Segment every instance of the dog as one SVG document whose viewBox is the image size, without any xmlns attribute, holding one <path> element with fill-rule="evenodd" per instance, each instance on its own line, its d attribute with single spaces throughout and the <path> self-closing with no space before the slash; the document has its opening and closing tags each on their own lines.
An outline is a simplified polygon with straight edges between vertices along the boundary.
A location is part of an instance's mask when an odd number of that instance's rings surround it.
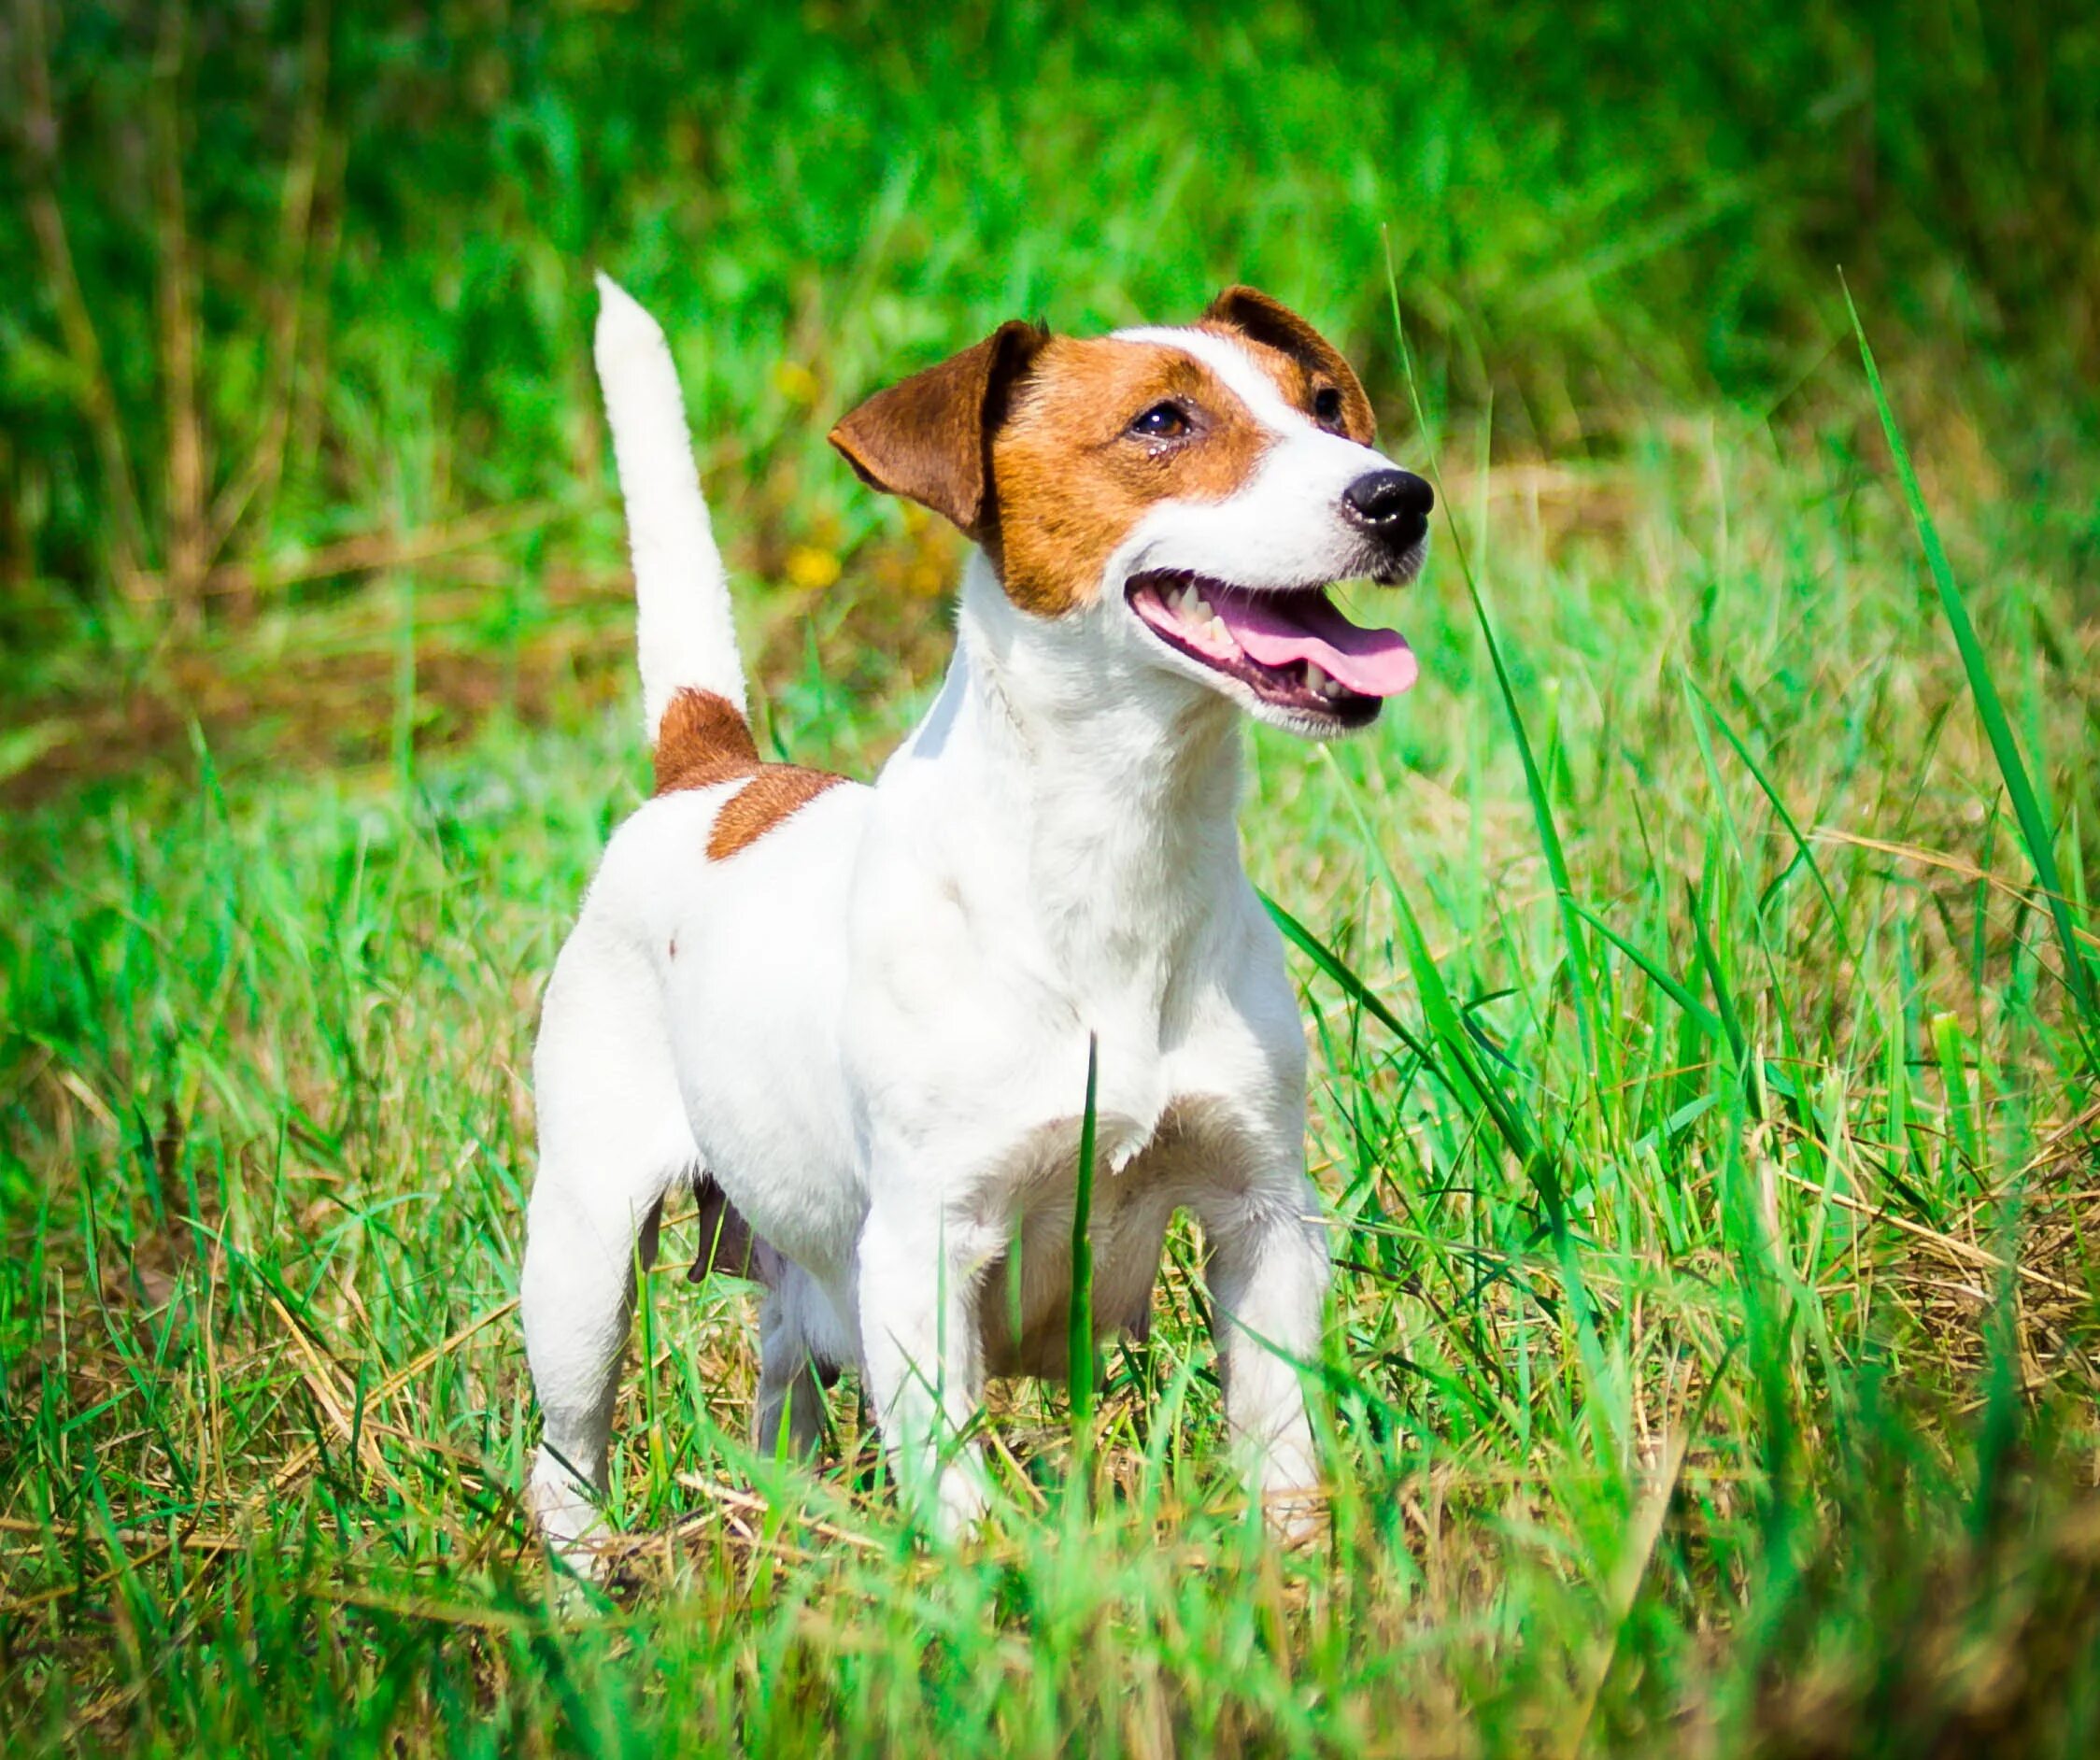
<svg viewBox="0 0 2100 1760">
<path fill-rule="evenodd" d="M 1325 591 L 1341 580 L 1410 581 L 1425 559 L 1432 490 L 1375 450 L 1372 406 L 1343 356 L 1296 312 L 1245 286 L 1221 292 L 1195 324 L 1076 339 L 1022 320 L 860 403 L 829 436 L 863 481 L 944 516 L 969 540 L 953 660 L 932 707 L 870 786 L 762 758 L 752 734 L 722 562 L 713 541 L 671 353 L 654 319 L 603 276 L 595 348 L 629 523 L 654 797 L 616 830 L 546 989 L 534 1064 L 540 1154 L 520 1287 L 523 1328 L 545 1428 L 527 1497 L 548 1543 L 575 1558 L 592 1554 L 637 1264 L 650 1263 L 666 1197 L 688 1189 L 700 1199 L 708 1267 L 743 1271 L 763 1284 L 755 1435 L 763 1449 L 819 1447 L 825 1386 L 846 1366 L 859 1370 L 901 1500 L 936 1535 L 962 1534 L 984 1515 L 990 1484 L 971 1428 L 986 1375 L 1065 1376 L 1080 1133 L 1096 1080 L 1090 1225 L 1096 1335 L 1144 1329 L 1169 1219 L 1185 1206 L 1199 1219 L 1227 1422 L 1256 1492 L 1285 1526 L 1315 1519 L 1320 1476 L 1299 1375 L 1319 1358 L 1330 1254 L 1304 1157 L 1306 1043 L 1279 936 L 1242 867 L 1236 821 L 1243 716 L 1322 740 L 1363 728 L 1417 675 L 1403 638 L 1349 623 Z"/>
</svg>

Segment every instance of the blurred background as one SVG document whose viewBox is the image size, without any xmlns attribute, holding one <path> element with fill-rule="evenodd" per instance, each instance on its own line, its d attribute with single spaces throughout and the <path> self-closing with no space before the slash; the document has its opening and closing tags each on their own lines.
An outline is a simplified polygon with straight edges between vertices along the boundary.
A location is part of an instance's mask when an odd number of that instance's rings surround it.
<svg viewBox="0 0 2100 1760">
<path fill-rule="evenodd" d="M 464 738 L 490 718 L 591 714 L 627 688 L 628 614 L 617 510 L 588 352 L 593 268 L 613 272 L 662 318 L 681 362 L 717 519 L 746 591 L 747 641 L 777 690 L 817 666 L 865 697 L 916 684 L 943 648 L 950 536 L 860 492 L 822 436 L 855 397 L 1020 313 L 1073 329 L 1191 316 L 1219 284 L 1245 278 L 1306 309 L 1360 362 L 1398 453 L 1412 429 L 1402 334 L 1424 408 L 1459 460 L 1522 471 L 1574 528 L 1611 496 L 1605 468 L 1723 411 L 1802 446 L 1878 452 L 1842 307 L 1843 268 L 1951 518 L 2011 489 L 2023 513 L 2001 534 L 2091 599 L 2100 533 L 2092 443 L 2100 349 L 2100 14 L 2079 0 L 1837 5 L 1274 4 L 1248 8 L 621 3 L 12 0 L 0 20 L 7 189 L 0 209 L 0 795 L 36 800 L 187 755 L 197 728 L 227 762 L 287 754 L 349 767 Z"/>
</svg>

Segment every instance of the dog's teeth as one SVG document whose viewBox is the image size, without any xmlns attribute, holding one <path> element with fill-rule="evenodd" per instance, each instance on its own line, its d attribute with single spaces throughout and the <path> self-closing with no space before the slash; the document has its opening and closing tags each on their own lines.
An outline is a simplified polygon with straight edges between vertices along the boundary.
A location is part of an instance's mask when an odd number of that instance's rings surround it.
<svg viewBox="0 0 2100 1760">
<path fill-rule="evenodd" d="M 1192 606 L 1196 617 L 1207 623 L 1216 621 L 1215 614 L 1213 606 L 1191 588 Z"/>
</svg>

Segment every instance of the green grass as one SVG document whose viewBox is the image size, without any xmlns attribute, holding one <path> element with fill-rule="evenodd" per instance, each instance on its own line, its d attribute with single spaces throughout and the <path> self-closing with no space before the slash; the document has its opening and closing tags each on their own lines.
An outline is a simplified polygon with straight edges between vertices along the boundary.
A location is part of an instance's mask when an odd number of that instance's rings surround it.
<svg viewBox="0 0 2100 1760">
<path fill-rule="evenodd" d="M 2069 367 L 2093 342 L 2076 264 L 2093 189 L 2092 30 L 2057 32 L 2046 75 L 2008 82 L 2028 20 L 1751 7 L 1713 24 L 1428 7 L 1410 32 L 1289 9 L 1192 32 L 1147 8 L 1064 32 L 1027 7 L 957 14 L 913 46 L 861 12 L 565 10 L 514 27 L 473 8 L 390 31 L 272 16 L 164 94 L 129 13 L 78 6 L 52 43 L 54 106 L 80 150 L 56 190 L 111 383 L 98 405 L 21 214 L 0 214 L 35 300 L 0 317 L 0 610 L 25 647 L 0 703 L 0 1723 L 11 1752 L 1772 1753 L 2091 1753 L 2100 1742 L 2100 1146 L 2093 447 Z M 512 1304 L 532 1155 L 527 1062 L 539 989 L 610 826 L 642 799 L 617 519 L 587 378 L 587 271 L 597 259 L 662 309 L 688 379 L 774 743 L 800 759 L 868 772 L 929 695 L 953 546 L 860 493 L 820 440 L 843 398 L 1021 309 L 1075 325 L 1182 312 L 1242 275 L 1303 303 L 1362 359 L 1395 452 L 1438 473 L 1443 515 L 1428 575 L 1395 604 L 1424 676 L 1367 737 L 1325 750 L 1255 733 L 1244 844 L 1291 945 L 1315 1057 L 1308 1150 L 1335 1222 L 1336 1297 L 1312 1388 L 1332 1483 L 1330 1533 L 1301 1553 L 1265 1548 L 1227 1469 L 1192 1230 L 1174 1234 L 1150 1343 L 1114 1351 L 1081 1436 L 1058 1389 L 997 1390 L 993 1530 L 959 1555 L 923 1551 L 893 1504 L 851 1377 L 834 1392 L 829 1464 L 812 1475 L 744 1445 L 756 1370 L 745 1286 L 686 1284 L 690 1217 L 646 1284 L 617 1430 L 614 1504 L 638 1546 L 610 1595 L 551 1579 L 515 1501 L 535 1426 Z M 153 201 L 121 177 L 127 117 L 166 101 L 215 143 L 188 160 L 208 500 L 289 435 L 181 603 Z M 299 60 L 327 51 L 307 230 L 275 228 L 300 141 Z M 1832 264 L 1844 258 L 1880 372 L 1863 371 Z M 304 314 L 280 375 L 266 317 L 288 287 Z M 1847 220 L 1866 141 L 1880 219 Z"/>
<path fill-rule="evenodd" d="M 1500 638 L 1507 697 L 1449 546 L 1406 607 L 1426 680 L 1370 736 L 1326 754 L 1262 733 L 1246 830 L 1256 877 L 1301 924 L 1318 1074 L 1311 1139 L 1341 1261 L 1320 1402 L 1336 1477 L 1332 1541 L 1306 1554 L 1264 1555 L 1226 1473 L 1191 1242 L 1178 1240 L 1150 1349 L 1114 1356 L 1098 1426 L 1106 1495 L 1087 1520 L 1056 1513 L 1071 1441 L 1061 1394 L 1015 1389 L 990 1420 L 1010 1458 L 996 1537 L 959 1562 L 917 1554 L 879 1482 L 849 1384 L 834 1399 L 837 1466 L 807 1480 L 740 1445 L 755 1366 L 740 1286 L 685 1287 L 678 1230 L 646 1302 L 647 1367 L 624 1396 L 615 1497 L 630 1529 L 659 1536 L 611 1604 L 549 1586 L 513 1501 L 533 1422 L 509 1303 L 532 1149 L 523 1070 L 537 987 L 608 824 L 638 798 L 641 759 L 621 728 L 495 729 L 409 782 L 194 774 L 19 815 L 7 833 L 3 1478 L 7 1715 L 19 1741 L 184 1747 L 291 1741 L 674 1752 L 914 1742 L 1048 1752 L 1075 1728 L 1092 1744 L 1533 1753 L 1542 1744 L 1839 1753 L 1870 1728 L 1896 1753 L 1923 1730 L 2047 1729 L 2039 1750 L 2077 1753 L 2094 1733 L 2093 1092 L 2050 925 L 1889 486 L 1720 428 L 1685 456 L 1587 475 L 1578 497 L 1619 506 L 1609 528 L 1568 532 L 1487 474 L 1444 483 Z M 1997 671 L 2035 765 L 2086 748 L 2082 704 L 2025 650 Z M 781 729 L 799 755 L 852 756 L 898 731 L 838 713 Z M 2046 582 L 1998 577 L 1986 628 L 2048 611 Z M 2052 767 L 2064 817 L 2092 823 L 2091 772 Z M 1561 827 L 1573 923 L 1540 850 L 1541 818 Z M 2067 892 L 2086 896 L 2080 846 L 2059 836 Z"/>
</svg>

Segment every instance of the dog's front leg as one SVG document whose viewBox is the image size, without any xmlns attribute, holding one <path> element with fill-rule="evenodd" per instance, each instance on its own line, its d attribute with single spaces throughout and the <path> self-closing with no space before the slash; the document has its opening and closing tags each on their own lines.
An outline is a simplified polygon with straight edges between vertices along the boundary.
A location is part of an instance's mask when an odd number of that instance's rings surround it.
<svg viewBox="0 0 2100 1760">
<path fill-rule="evenodd" d="M 1323 1304 L 1329 1275 L 1329 1256 L 1313 1188 L 1300 1173 L 1229 1193 L 1199 1207 L 1207 1242 L 1206 1277 L 1213 1302 L 1213 1323 L 1228 1426 L 1248 1457 L 1252 1485 L 1274 1525 L 1292 1537 L 1308 1531 L 1316 1518 L 1319 1477 L 1298 1365 L 1318 1362 Z"/>
<path fill-rule="evenodd" d="M 901 1499 L 944 1539 L 967 1532 L 985 1512 L 987 1490 L 978 1445 L 965 1436 L 977 1409 L 983 1374 L 975 1296 L 979 1271 L 969 1242 L 944 1223 L 942 1209 L 920 1193 L 873 1202 L 858 1248 L 858 1293 L 864 1373 Z"/>
</svg>

